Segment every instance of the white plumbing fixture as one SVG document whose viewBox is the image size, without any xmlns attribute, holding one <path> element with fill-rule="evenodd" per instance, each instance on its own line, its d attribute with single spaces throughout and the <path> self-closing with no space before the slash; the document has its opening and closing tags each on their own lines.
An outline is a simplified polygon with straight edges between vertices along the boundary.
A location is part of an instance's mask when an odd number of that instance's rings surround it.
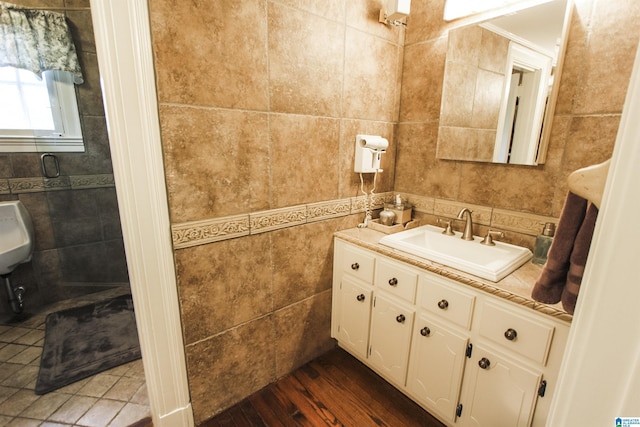
<svg viewBox="0 0 640 427">
<path fill-rule="evenodd" d="M 30 261 L 33 253 L 34 243 L 34 231 L 30 215 L 24 206 L 20 201 L 8 201 L 6 202 L 0 202 L 0 275 L 7 275 L 13 271 L 19 264 Z"/>
</svg>

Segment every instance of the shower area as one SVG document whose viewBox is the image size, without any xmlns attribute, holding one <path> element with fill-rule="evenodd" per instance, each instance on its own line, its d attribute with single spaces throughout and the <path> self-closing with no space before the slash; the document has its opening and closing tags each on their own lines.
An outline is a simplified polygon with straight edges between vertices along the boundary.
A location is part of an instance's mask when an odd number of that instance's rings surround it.
<svg viewBox="0 0 640 427">
<path fill-rule="evenodd" d="M 38 0 L 26 2 L 16 1 L 12 3 L 23 7 L 45 8 L 64 13 L 76 48 L 84 80 L 82 84 L 75 85 L 75 89 L 84 143 L 84 152 L 57 152 L 46 155 L 46 147 L 38 152 L 0 152 L 0 201 L 20 200 L 29 212 L 34 227 L 35 247 L 31 261 L 20 265 L 11 275 L 12 286 L 25 288 L 23 314 L 27 315 L 58 301 L 76 298 L 118 287 L 124 289 L 129 287 L 127 268 L 121 231 L 98 68 L 89 1 L 49 0 Z M 0 319 L 6 321 L 14 316 L 14 311 L 8 301 L 7 294 L 3 288 L 0 292 Z"/>
</svg>

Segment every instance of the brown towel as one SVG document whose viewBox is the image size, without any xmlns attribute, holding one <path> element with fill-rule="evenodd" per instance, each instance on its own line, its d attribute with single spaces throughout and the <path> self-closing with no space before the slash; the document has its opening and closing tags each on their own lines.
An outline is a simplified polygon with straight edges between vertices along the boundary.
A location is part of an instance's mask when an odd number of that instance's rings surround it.
<svg viewBox="0 0 640 427">
<path fill-rule="evenodd" d="M 554 304 L 561 301 L 563 292 L 566 285 L 571 261 L 571 256 L 576 242 L 576 238 L 585 218 L 587 207 L 587 200 L 570 192 L 568 192 L 559 220 L 556 233 L 548 254 L 548 258 L 539 277 L 534 286 L 532 293 L 532 298 L 543 303 Z"/>
<path fill-rule="evenodd" d="M 566 285 L 562 293 L 561 299 L 563 307 L 568 313 L 573 313 L 574 311 L 588 255 L 598 212 L 597 206 L 590 204 L 587 210 L 586 216 L 578 233 L 573 250 L 571 254 L 570 265 L 568 273 Z"/>
</svg>

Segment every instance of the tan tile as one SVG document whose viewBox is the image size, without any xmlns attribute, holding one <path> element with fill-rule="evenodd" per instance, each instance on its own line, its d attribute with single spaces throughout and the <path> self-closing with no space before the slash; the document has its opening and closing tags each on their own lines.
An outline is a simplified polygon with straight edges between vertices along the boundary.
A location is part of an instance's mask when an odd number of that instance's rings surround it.
<svg viewBox="0 0 640 427">
<path fill-rule="evenodd" d="M 303 224 L 307 222 L 307 205 L 297 205 L 294 206 L 264 211 L 253 212 L 249 215 L 250 227 L 250 234 L 254 235 L 279 229 L 286 228 Z"/>
<path fill-rule="evenodd" d="M 271 114 L 270 119 L 272 172 L 271 187 L 274 208 L 278 208 L 306 203 L 336 199 L 338 195 L 339 160 L 335 154 L 339 152 L 340 140 L 340 121 L 335 119 L 277 114 Z"/>
<path fill-rule="evenodd" d="M 456 162 L 437 160 L 435 155 L 436 149 L 435 143 L 438 129 L 437 122 L 418 124 L 403 124 L 399 126 L 398 139 L 398 147 L 395 176 L 395 191 L 440 198 L 456 199 L 459 193 L 460 180 L 459 175 L 459 164 Z"/>
<path fill-rule="evenodd" d="M 300 366 L 332 348 L 335 344 L 330 337 L 331 290 L 327 290 L 298 303 L 286 307 L 275 312 L 276 334 L 276 364 L 278 377 L 285 375 Z"/>
<path fill-rule="evenodd" d="M 38 396 L 34 394 L 32 390 L 19 390 L 13 394 L 1 403 L 0 404 L 0 414 L 5 415 L 16 416 L 19 414 L 35 401 L 38 399 Z"/>
<path fill-rule="evenodd" d="M 346 21 L 348 26 L 377 37 L 398 44 L 402 44 L 404 38 L 405 28 L 400 26 L 383 25 L 378 22 L 379 13 L 382 4 L 375 1 L 364 1 L 356 2 L 346 0 Z"/>
<path fill-rule="evenodd" d="M 234 326 L 272 311 L 271 266 L 270 236 L 266 233 L 253 236 L 239 238 L 181 250 L 176 253 L 176 267 L 185 338 L 187 344 L 200 340 Z"/>
<path fill-rule="evenodd" d="M 130 400 L 131 403 L 135 403 L 136 404 L 145 406 L 149 406 L 149 402 L 148 389 L 146 385 L 147 384 L 143 384 L 135 393 L 131 399 Z"/>
<path fill-rule="evenodd" d="M 197 108 L 162 105 L 160 111 L 171 219 L 175 223 L 198 220 L 214 217 L 239 214 L 268 208 L 269 162 L 268 129 L 267 115 L 261 113 Z"/>
<path fill-rule="evenodd" d="M 265 111 L 268 104 L 267 41 L 267 26 L 266 3 L 246 0 L 231 3 L 219 2 L 203 4 L 193 2 L 177 8 L 171 1 L 158 1 L 150 4 L 151 25 L 159 101 L 177 103 L 257 110 Z M 289 18 L 288 14 L 281 19 Z"/>
<path fill-rule="evenodd" d="M 397 76 L 398 66 L 401 56 L 401 49 L 395 44 L 351 28 L 347 27 L 344 72 L 344 86 L 343 91 L 344 117 L 362 119 L 386 121 L 397 121 L 396 107 L 396 96 L 399 89 Z M 379 58 L 384 58 L 383 62 Z"/>
<path fill-rule="evenodd" d="M 22 411 L 21 416 L 41 420 L 47 420 L 47 418 L 57 410 L 68 400 L 72 397 L 72 395 L 53 392 L 41 396 L 29 406 Z"/>
<path fill-rule="evenodd" d="M 0 403 L 4 401 L 12 395 L 16 393 L 19 389 L 17 388 L 12 387 L 0 386 Z"/>
<path fill-rule="evenodd" d="M 23 366 L 18 364 L 19 367 L 13 374 L 2 381 L 2 385 L 12 387 L 24 387 L 30 384 L 35 382 L 39 370 L 38 366 L 30 365 Z"/>
<path fill-rule="evenodd" d="M 343 80 L 344 36 L 344 25 L 317 16 L 304 11 L 290 8 L 275 2 L 268 2 L 269 34 L 269 77 L 270 111 L 275 112 L 306 114 L 320 116 L 341 117 L 341 92 Z"/>
<path fill-rule="evenodd" d="M 42 353 L 42 347 L 27 347 L 27 348 L 10 359 L 9 358 L 8 363 L 25 364 L 33 364 L 34 360 L 38 360 Z"/>
<path fill-rule="evenodd" d="M 93 405 L 98 399 L 84 396 L 73 396 L 55 412 L 49 418 L 50 421 L 62 422 L 66 423 L 73 424 L 85 414 Z"/>
<path fill-rule="evenodd" d="M 18 327 L 13 327 L 4 332 L 0 336 L 0 342 L 9 343 L 14 342 L 21 337 L 32 331 L 29 329 Z"/>
<path fill-rule="evenodd" d="M 276 379 L 275 366 L 275 335 L 273 319 L 270 315 L 247 323 L 215 336 L 186 347 L 187 366 L 192 403 L 196 425 L 265 386 Z"/>
<path fill-rule="evenodd" d="M 120 377 L 108 374 L 101 373 L 91 377 L 89 381 L 81 388 L 76 393 L 81 396 L 97 397 L 101 397 L 114 386 Z"/>
<path fill-rule="evenodd" d="M 295 8 L 301 9 L 337 22 L 344 22 L 345 18 L 345 0 L 283 0 L 279 2 Z"/>
<path fill-rule="evenodd" d="M 127 403 L 118 414 L 108 425 L 110 427 L 127 427 L 138 421 L 150 416 L 150 410 L 148 406 L 135 404 L 136 403 Z"/>
<path fill-rule="evenodd" d="M 581 84 L 578 91 L 574 111 L 578 113 L 612 113 L 620 112 L 623 106 L 638 44 L 638 38 L 628 35 L 640 33 L 640 5 L 637 1 L 629 0 L 623 0 L 615 2 L 596 1 L 591 22 L 591 30 L 583 64 L 584 72 Z"/>
<path fill-rule="evenodd" d="M 105 399 L 99 399 L 76 423 L 79 425 L 89 427 L 106 427 L 110 422 L 124 406 L 124 402 Z"/>
<path fill-rule="evenodd" d="M 16 344 L 8 344 L 0 349 L 0 362 L 5 362 L 25 350 L 28 346 Z"/>
<path fill-rule="evenodd" d="M 31 345 L 35 345 L 44 338 L 44 331 L 36 330 L 30 330 L 28 333 L 16 339 L 15 342 L 16 344 Z"/>
<path fill-rule="evenodd" d="M 401 96 L 400 122 L 408 122 L 434 120 L 438 120 L 440 115 L 441 100 L 447 45 L 446 37 L 427 42 L 405 47 Z"/>
<path fill-rule="evenodd" d="M 74 394 L 76 393 L 88 383 L 91 379 L 91 377 L 80 380 L 68 385 L 57 390 L 59 392 L 70 394 Z"/>
<path fill-rule="evenodd" d="M 36 427 L 40 426 L 41 421 L 37 420 L 22 418 L 15 418 L 9 422 L 6 426 L 7 427 Z"/>
<path fill-rule="evenodd" d="M 124 376 L 128 377 L 144 379 L 145 377 L 144 367 L 142 359 L 139 359 L 128 363 L 128 364 L 124 365 L 129 368 L 128 369 Z"/>
<path fill-rule="evenodd" d="M 273 249 L 273 267 L 274 305 L 276 309 L 294 303 L 331 288 L 332 276 L 333 244 L 333 234 L 337 229 L 338 220 L 330 220 L 278 231 L 272 233 Z"/>
<path fill-rule="evenodd" d="M 109 399 L 123 401 L 129 401 L 143 384 L 145 384 L 145 381 L 141 379 L 128 377 L 124 377 L 119 379 L 115 385 L 102 397 Z"/>
<path fill-rule="evenodd" d="M 174 249 L 179 249 L 240 237 L 245 236 L 250 234 L 250 216 L 247 214 L 221 217 L 212 219 L 173 224 L 171 228 Z"/>
</svg>

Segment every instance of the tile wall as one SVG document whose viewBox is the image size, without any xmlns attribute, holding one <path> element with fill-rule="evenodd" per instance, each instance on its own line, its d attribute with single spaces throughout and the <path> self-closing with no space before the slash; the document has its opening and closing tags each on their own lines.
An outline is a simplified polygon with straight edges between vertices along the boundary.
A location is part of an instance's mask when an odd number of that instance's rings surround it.
<svg viewBox="0 0 640 427">
<path fill-rule="evenodd" d="M 240 0 L 202 3 L 159 0 L 149 3 L 163 147 L 190 389 L 196 423 L 207 419 L 329 348 L 330 298 L 333 231 L 353 226 L 362 219 L 363 202 L 358 175 L 352 172 L 355 134 L 380 134 L 391 141 L 376 182 L 377 206 L 395 190 L 416 202 L 418 214 L 431 222 L 437 216 L 449 216 L 461 204 L 474 206 L 480 213 L 480 226 L 502 224 L 503 228 L 533 237 L 536 220 L 558 216 L 566 190 L 563 179 L 573 170 L 610 157 L 637 42 L 640 8 L 634 1 L 578 0 L 572 26 L 571 37 L 548 162 L 538 168 L 439 160 L 435 156 L 448 30 L 457 24 L 442 25 L 443 0 L 413 0 L 408 30 L 387 27 L 377 22 L 381 1 Z M 363 186 L 371 190 L 373 178 L 367 175 Z"/>
<path fill-rule="evenodd" d="M 546 164 L 537 167 L 496 165 L 486 163 L 440 160 L 435 159 L 443 78 L 449 30 L 466 23 L 456 21 L 446 24 L 441 19 L 445 0 L 413 0 L 405 44 L 400 116 L 397 137 L 398 143 L 394 191 L 483 206 L 490 209 L 504 209 L 531 214 L 558 217 L 567 191 L 566 178 L 575 169 L 604 161 L 611 156 L 640 32 L 640 4 L 633 0 L 576 0 L 570 32 L 559 97 L 552 129 L 552 137 Z"/>
<path fill-rule="evenodd" d="M 0 153 L 0 201 L 20 199 L 30 213 L 35 229 L 35 251 L 32 261 L 18 267 L 11 276 L 14 286 L 21 285 L 27 288 L 26 298 L 29 309 L 64 299 L 104 289 L 104 285 L 129 283 L 112 170 L 110 153 L 91 18 L 89 0 L 17 0 L 10 2 L 27 7 L 79 8 L 65 12 L 79 56 L 85 80 L 76 90 L 86 151 L 82 153 L 57 153 L 60 165 L 60 178 L 44 179 L 41 170 L 39 153 Z M 11 313 L 2 289 L 0 314 Z"/>
<path fill-rule="evenodd" d="M 333 231 L 355 226 L 363 217 L 364 202 L 359 175 L 353 172 L 355 136 L 360 133 L 380 135 L 388 139 L 390 146 L 382 160 L 383 173 L 376 177 L 374 203 L 379 206 L 393 188 L 395 153 L 394 131 L 398 116 L 404 29 L 378 24 L 379 1 L 246 0 L 206 2 L 179 2 L 160 0 L 150 3 L 152 35 L 164 156 L 191 396 L 196 422 L 203 421 L 330 348 L 330 321 Z M 363 177 L 367 192 L 374 186 L 372 175 Z"/>
</svg>

